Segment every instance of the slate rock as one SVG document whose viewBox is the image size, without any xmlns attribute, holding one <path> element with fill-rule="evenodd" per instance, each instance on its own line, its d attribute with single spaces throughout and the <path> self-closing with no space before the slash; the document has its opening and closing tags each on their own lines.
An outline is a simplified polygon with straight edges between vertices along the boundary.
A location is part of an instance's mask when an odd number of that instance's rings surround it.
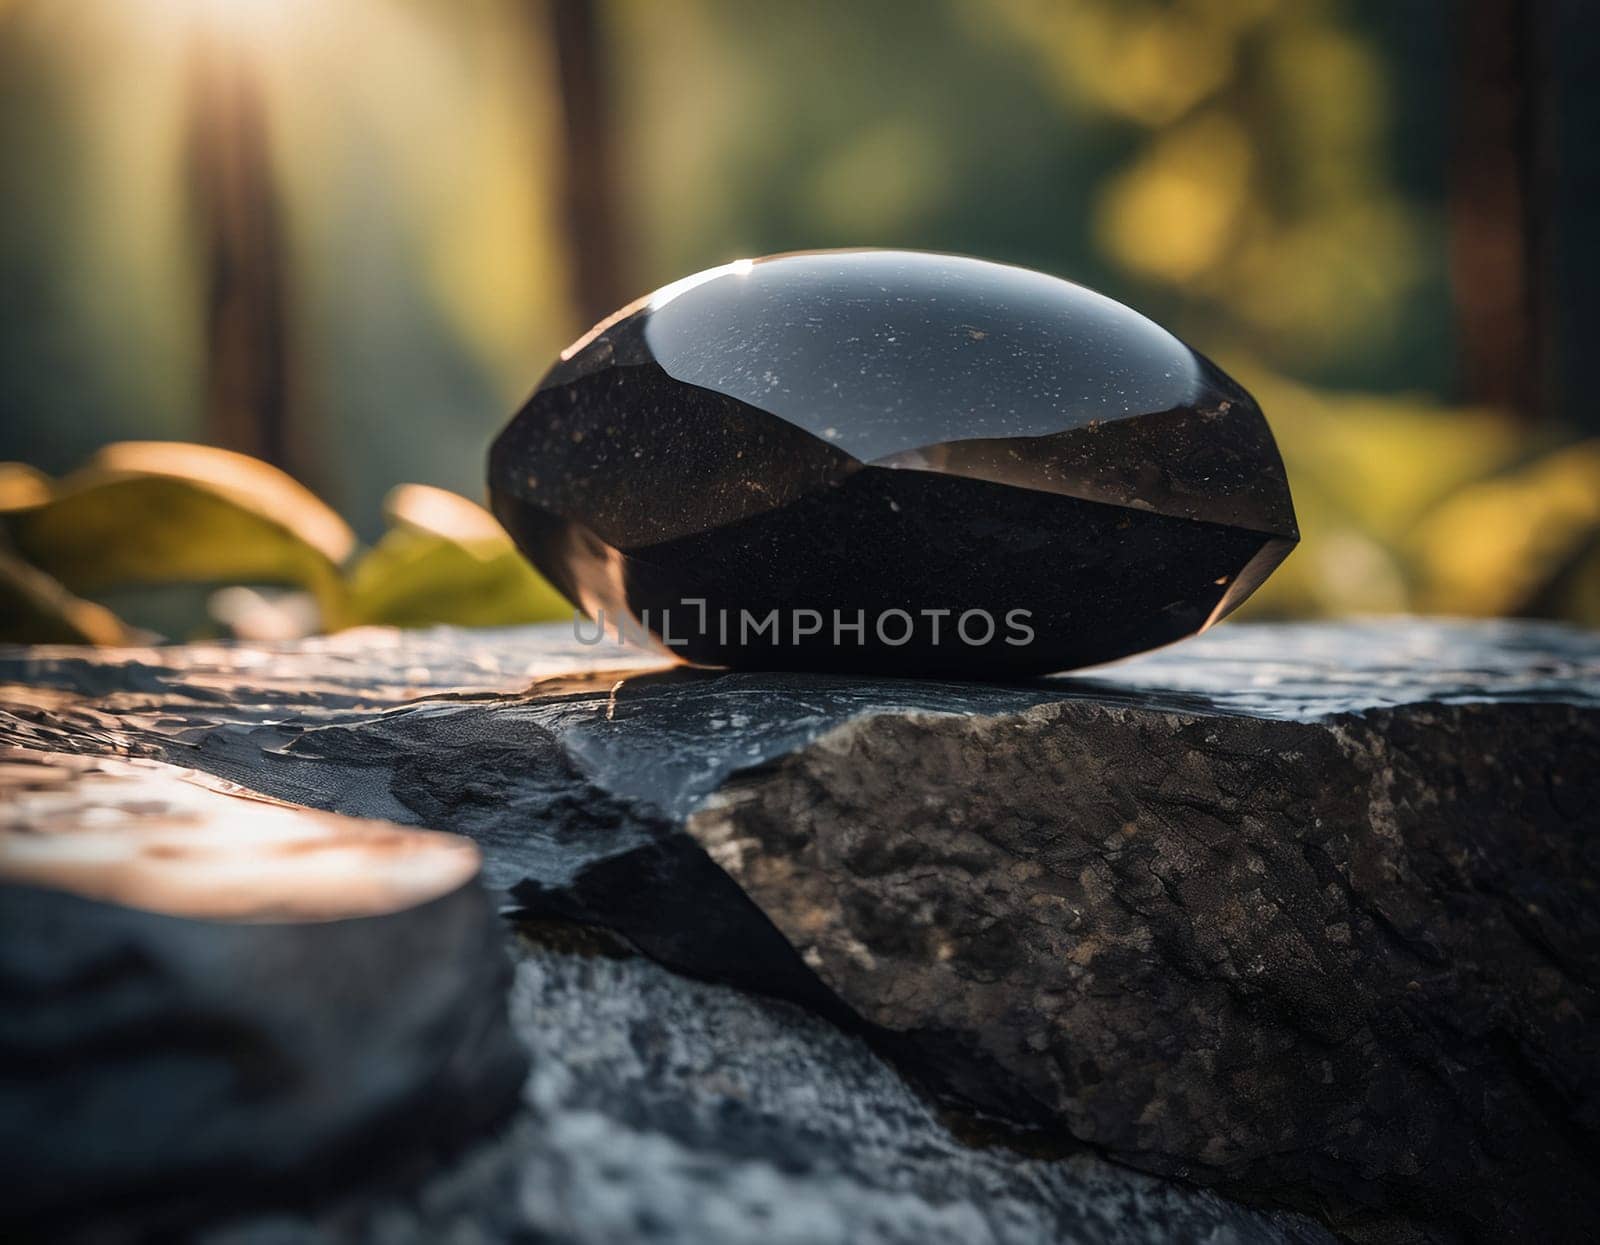
<svg viewBox="0 0 1600 1245">
<path fill-rule="evenodd" d="M 406 1191 L 345 1197 L 316 1212 L 252 1217 L 206 1233 L 199 1245 L 455 1245 L 536 1241 L 550 1245 L 748 1245 L 755 1240 L 795 1245 L 1169 1245 L 1331 1245 L 1333 1237 L 1302 1215 L 1243 1208 L 1211 1193 L 1128 1170 L 1090 1154 L 1017 1146 L 933 1107 L 863 1043 L 797 1007 L 676 975 L 585 934 L 544 922 L 514 942 L 517 965 L 511 1003 L 513 1024 L 533 1056 L 522 1111 L 505 1131 Z"/>
<path fill-rule="evenodd" d="M 906 1073 L 945 1096 L 1151 1171 L 1212 1185 L 1246 1201 L 1301 1206 L 1363 1240 L 1488 1240 L 1535 1232 L 1570 1239 L 1595 1222 L 1597 935 L 1595 809 L 1600 798 L 1600 644 L 1593 635 L 1549 625 L 1409 622 L 1230 628 L 1089 676 L 995 686 L 806 675 L 621 669 L 643 655 L 583 649 L 562 629 L 336 640 L 272 650 L 203 650 L 98 666 L 64 651 L 35 651 L 0 668 L 11 707 L 0 733 L 26 747 L 145 750 L 301 802 L 455 829 L 481 844 L 490 883 L 511 888 L 525 911 L 606 926 L 676 969 L 793 998 L 867 1039 Z"/>
<path fill-rule="evenodd" d="M 514 1104 L 526 1061 L 507 1024 L 504 936 L 485 891 L 475 882 L 477 852 L 450 836 L 313 812 L 199 786 L 169 766 L 7 749 L 0 757 L 0 1166 L 0 1234 L 10 1239 L 143 1239 L 253 1204 L 303 1203 L 351 1181 L 419 1169 L 502 1119 Z"/>
</svg>

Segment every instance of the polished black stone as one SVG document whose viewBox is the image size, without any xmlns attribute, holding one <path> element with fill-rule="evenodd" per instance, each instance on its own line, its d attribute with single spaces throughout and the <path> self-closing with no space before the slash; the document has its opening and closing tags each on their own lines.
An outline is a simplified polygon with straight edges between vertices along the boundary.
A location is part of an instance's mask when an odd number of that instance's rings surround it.
<svg viewBox="0 0 1600 1245">
<path fill-rule="evenodd" d="M 1239 605 L 1285 557 L 1299 537 L 1281 460 L 1261 411 L 1245 391 L 1208 360 L 1135 311 L 1080 286 L 1028 270 L 966 258 L 893 251 L 798 253 L 732 264 L 679 281 L 621 310 L 567 349 L 490 451 L 492 508 L 523 551 L 575 604 L 610 627 L 644 627 L 686 661 L 733 666 L 956 674 L 1041 673 L 1107 661 L 1200 632 Z"/>
</svg>

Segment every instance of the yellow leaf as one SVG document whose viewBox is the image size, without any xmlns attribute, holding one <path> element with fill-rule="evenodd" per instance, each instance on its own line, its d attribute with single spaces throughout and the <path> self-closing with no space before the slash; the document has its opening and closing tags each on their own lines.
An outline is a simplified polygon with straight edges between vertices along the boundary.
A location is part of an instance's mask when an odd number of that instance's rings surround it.
<svg viewBox="0 0 1600 1245">
<path fill-rule="evenodd" d="M 12 462 L 0 463 L 0 513 L 30 508 L 43 504 L 51 496 L 51 484 L 48 476 L 27 464 Z"/>
<path fill-rule="evenodd" d="M 1443 503 L 1418 527 L 1414 544 L 1426 575 L 1422 603 L 1429 610 L 1484 615 L 1521 612 L 1560 569 L 1592 543 L 1600 529 L 1600 439 L 1593 439 L 1557 451 L 1520 470 L 1467 486 Z"/>
<path fill-rule="evenodd" d="M 344 587 L 338 566 L 354 549 L 354 536 L 336 513 L 280 470 L 243 455 L 203 446 L 174 443 L 132 442 L 109 446 L 61 482 L 37 505 L 12 511 L 3 517 L 19 555 L 79 593 L 120 587 L 188 583 L 284 583 L 302 586 L 316 595 L 325 628 L 342 623 Z"/>
<path fill-rule="evenodd" d="M 416 626 L 439 624 L 490 626 L 569 618 L 573 607 L 521 557 L 504 531 L 488 512 L 465 498 L 431 486 L 410 484 L 397 487 L 385 501 L 391 529 L 355 566 L 350 581 L 350 617 L 356 623 Z"/>
<path fill-rule="evenodd" d="M 0 641 L 22 643 L 80 643 L 112 645 L 130 642 L 133 637 L 112 611 L 74 596 L 48 575 L 0 548 Z"/>
</svg>

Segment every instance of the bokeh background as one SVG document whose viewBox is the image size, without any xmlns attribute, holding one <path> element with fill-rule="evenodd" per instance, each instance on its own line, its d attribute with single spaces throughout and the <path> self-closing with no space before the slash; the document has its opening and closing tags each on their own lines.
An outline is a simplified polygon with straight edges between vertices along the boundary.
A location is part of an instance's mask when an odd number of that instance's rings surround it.
<svg viewBox="0 0 1600 1245">
<path fill-rule="evenodd" d="M 1285 452 L 1305 534 L 1303 546 L 1247 608 L 1258 617 L 1416 610 L 1600 620 L 1600 421 L 1588 378 L 1599 332 L 1599 7 L 1574 0 L 938 0 L 0 0 L 0 628 L 9 639 L 291 634 L 368 622 L 505 622 L 563 612 L 481 511 L 484 448 L 563 344 L 616 305 L 680 275 L 737 257 L 813 246 L 890 245 L 963 252 L 1025 264 L 1086 283 L 1142 309 L 1224 363 L 1261 399 Z"/>
</svg>

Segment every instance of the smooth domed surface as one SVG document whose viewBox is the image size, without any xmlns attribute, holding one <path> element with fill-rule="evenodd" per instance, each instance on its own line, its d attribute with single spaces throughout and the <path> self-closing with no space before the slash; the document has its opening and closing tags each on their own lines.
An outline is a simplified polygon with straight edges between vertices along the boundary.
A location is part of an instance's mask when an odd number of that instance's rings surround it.
<svg viewBox="0 0 1600 1245">
<path fill-rule="evenodd" d="M 616 313 L 567 350 L 493 447 L 489 472 L 494 509 L 528 557 L 582 609 L 612 626 L 642 624 L 682 658 L 711 664 L 957 674 L 1046 672 L 1112 659 L 1192 634 L 1233 609 L 1282 560 L 1298 537 L 1281 459 L 1253 399 L 1210 362 L 1137 312 L 1077 285 L 1027 270 L 971 259 L 906 252 L 811 252 L 736 263 L 682 280 Z"/>
</svg>

